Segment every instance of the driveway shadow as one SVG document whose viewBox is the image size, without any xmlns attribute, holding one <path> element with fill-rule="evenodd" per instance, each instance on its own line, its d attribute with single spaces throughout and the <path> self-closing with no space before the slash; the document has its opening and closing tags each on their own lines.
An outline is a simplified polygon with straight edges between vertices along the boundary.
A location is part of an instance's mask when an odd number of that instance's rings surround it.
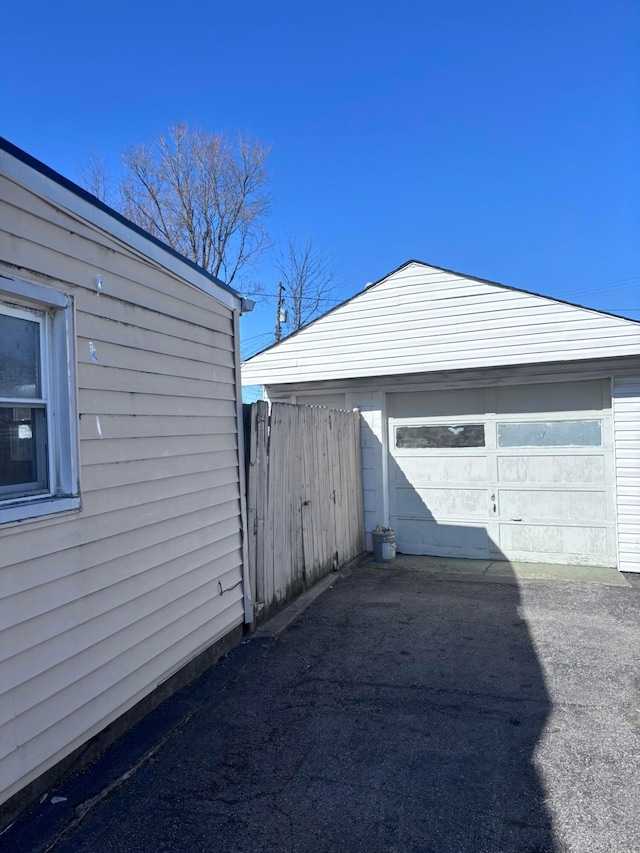
<svg viewBox="0 0 640 853">
<path fill-rule="evenodd" d="M 520 598 L 516 583 L 486 584 L 461 579 L 445 580 L 413 570 L 371 566 L 358 571 L 358 600 L 352 602 L 359 615 L 340 606 L 339 635 L 345 654 L 341 672 L 342 686 L 349 711 L 337 721 L 336 735 L 323 757 L 319 775 L 326 779 L 328 768 L 344 769 L 345 756 L 350 756 L 366 781 L 368 808 L 361 813 L 369 816 L 372 799 L 380 804 L 379 821 L 368 827 L 379 833 L 379 849 L 435 851 L 519 851 L 523 853 L 555 850 L 551 826 L 544 802 L 544 790 L 534 766 L 534 751 L 550 710 L 549 698 L 527 626 L 519 614 Z M 320 811 L 327 810 L 320 795 L 315 804 Z"/>
<path fill-rule="evenodd" d="M 516 584 L 440 578 L 419 570 L 371 564 L 356 568 L 325 593 L 277 641 L 250 640 L 156 712 L 156 724 L 179 707 L 191 715 L 158 752 L 53 849 L 57 852 L 197 851 L 311 853 L 338 851 L 420 851 L 424 853 L 537 853 L 556 850 L 541 784 L 534 766 L 535 747 L 550 708 L 544 682 L 524 621 L 519 617 L 519 593 Z M 60 792 L 72 798 L 74 790 L 87 797 L 93 793 L 90 773 Z M 139 732 L 126 736 L 135 749 Z M 50 849 L 46 845 L 13 849 Z"/>
</svg>

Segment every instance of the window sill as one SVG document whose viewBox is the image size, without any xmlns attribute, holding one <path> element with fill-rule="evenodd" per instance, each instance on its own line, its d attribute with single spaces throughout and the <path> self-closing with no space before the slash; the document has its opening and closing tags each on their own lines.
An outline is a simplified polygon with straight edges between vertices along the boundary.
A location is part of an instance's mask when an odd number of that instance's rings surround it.
<svg viewBox="0 0 640 853">
<path fill-rule="evenodd" d="M 36 499 L 32 501 L 6 506 L 0 505 L 0 525 L 28 520 L 32 520 L 77 510 L 81 509 L 81 498 L 77 497 L 51 497 Z"/>
</svg>

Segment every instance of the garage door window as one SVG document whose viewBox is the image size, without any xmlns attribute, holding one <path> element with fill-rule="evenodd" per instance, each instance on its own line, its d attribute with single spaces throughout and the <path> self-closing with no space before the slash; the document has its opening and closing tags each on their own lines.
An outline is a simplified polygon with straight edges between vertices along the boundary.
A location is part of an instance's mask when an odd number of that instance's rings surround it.
<svg viewBox="0 0 640 853">
<path fill-rule="evenodd" d="M 470 448 L 485 447 L 485 431 L 484 424 L 468 424 L 464 425 L 445 425 L 411 426 L 396 427 L 395 446 L 400 449 Z"/>
<path fill-rule="evenodd" d="M 574 420 L 573 421 L 498 423 L 498 447 L 598 447 L 602 445 L 602 420 Z"/>
</svg>

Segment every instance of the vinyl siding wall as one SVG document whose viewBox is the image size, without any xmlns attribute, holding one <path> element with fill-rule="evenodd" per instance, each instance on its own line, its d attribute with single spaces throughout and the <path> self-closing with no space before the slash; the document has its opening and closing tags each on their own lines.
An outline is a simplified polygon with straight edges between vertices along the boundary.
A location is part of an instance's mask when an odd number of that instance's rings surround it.
<svg viewBox="0 0 640 853">
<path fill-rule="evenodd" d="M 461 369 L 633 355 L 640 349 L 640 324 L 416 263 L 411 263 L 274 347 L 248 361 L 243 368 L 244 384 L 280 384 Z"/>
<path fill-rule="evenodd" d="M 616 378 L 614 382 L 613 410 L 614 416 L 614 430 L 616 446 L 616 477 L 617 491 L 619 555 L 619 567 L 621 571 L 640 572 L 640 376 L 625 378 Z"/>
<path fill-rule="evenodd" d="M 135 704 L 196 655 L 243 622 L 241 523 L 233 311 L 108 235 L 6 178 L 0 178 L 0 273 L 53 288 L 74 296 L 80 446 L 81 512 L 0 526 L 0 801 L 4 801 Z M 104 276 L 103 294 L 95 290 L 95 275 Z M 95 348 L 97 363 L 91 360 L 89 343 Z"/>
<path fill-rule="evenodd" d="M 385 463 L 385 455 L 383 448 L 384 394 L 377 392 L 365 392 L 349 394 L 351 407 L 359 409 L 361 414 L 361 440 L 363 496 L 366 544 L 369 551 L 373 549 L 371 531 L 385 519 L 386 506 L 383 470 Z"/>
</svg>

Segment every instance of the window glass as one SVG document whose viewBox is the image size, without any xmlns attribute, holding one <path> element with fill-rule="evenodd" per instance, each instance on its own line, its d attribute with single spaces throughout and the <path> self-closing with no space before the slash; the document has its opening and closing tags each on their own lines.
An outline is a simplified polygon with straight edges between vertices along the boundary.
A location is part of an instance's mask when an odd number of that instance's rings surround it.
<svg viewBox="0 0 640 853">
<path fill-rule="evenodd" d="M 0 314 L 0 398 L 37 399 L 41 397 L 40 362 L 40 323 L 7 314 Z"/>
<path fill-rule="evenodd" d="M 485 447 L 485 430 L 483 424 L 467 424 L 461 425 L 409 426 L 396 428 L 396 448 L 454 448 Z"/>
<path fill-rule="evenodd" d="M 47 484 L 46 471 L 46 415 L 43 407 L 33 408 L 0 406 L 0 497 L 19 497 L 46 489 Z"/>
<path fill-rule="evenodd" d="M 43 399 L 44 391 L 42 384 L 41 321 L 7 307 L 0 312 L 0 499 L 10 500 L 37 494 L 48 491 L 47 462 L 47 401 Z M 37 407 L 26 401 L 41 400 Z M 24 404 L 17 403 L 24 400 Z"/>
<path fill-rule="evenodd" d="M 571 421 L 504 423 L 498 423 L 498 447 L 517 447 L 584 446 L 602 446 L 602 420 L 575 420 Z"/>
</svg>

